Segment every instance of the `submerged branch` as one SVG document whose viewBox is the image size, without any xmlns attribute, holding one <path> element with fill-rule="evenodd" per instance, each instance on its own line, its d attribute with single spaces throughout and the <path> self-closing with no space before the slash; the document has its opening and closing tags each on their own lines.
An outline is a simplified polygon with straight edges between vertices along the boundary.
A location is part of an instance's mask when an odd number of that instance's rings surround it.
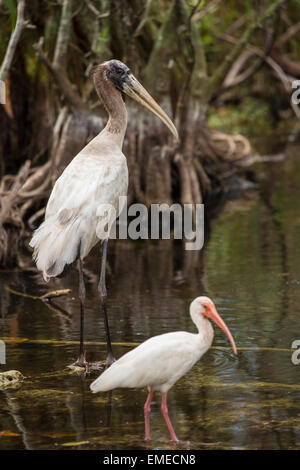
<svg viewBox="0 0 300 470">
<path fill-rule="evenodd" d="M 3 287 L 9 292 L 15 295 L 33 299 L 36 300 L 40 300 L 44 302 L 47 301 L 52 298 L 70 294 L 71 293 L 71 289 L 64 289 L 52 291 L 46 293 L 40 296 L 38 296 L 32 295 L 17 291 L 13 289 L 7 285 Z"/>
<path fill-rule="evenodd" d="M 31 339 L 27 338 L 7 337 L 1 338 L 7 343 L 18 343 L 39 344 L 49 344 L 55 345 L 59 344 L 66 345 L 76 345 L 80 344 L 80 340 L 66 340 L 44 339 Z M 289 348 L 260 347 L 237 347 L 237 350 L 241 352 L 245 351 L 260 352 L 268 351 L 271 352 L 277 352 L 288 353 L 290 354 L 293 349 Z M 112 342 L 112 345 L 126 347 L 135 347 L 140 345 L 142 343 L 136 342 Z M 232 348 L 229 346 L 211 346 L 210 349 L 213 350 L 218 350 L 231 352 Z M 106 346 L 106 341 L 91 341 L 87 340 L 84 344 L 91 345 Z"/>
<path fill-rule="evenodd" d="M 45 294 L 39 297 L 41 301 L 46 301 L 52 298 L 61 297 L 59 296 L 67 295 L 72 292 L 71 289 L 60 289 L 62 290 L 57 290 L 48 292 Z"/>
</svg>

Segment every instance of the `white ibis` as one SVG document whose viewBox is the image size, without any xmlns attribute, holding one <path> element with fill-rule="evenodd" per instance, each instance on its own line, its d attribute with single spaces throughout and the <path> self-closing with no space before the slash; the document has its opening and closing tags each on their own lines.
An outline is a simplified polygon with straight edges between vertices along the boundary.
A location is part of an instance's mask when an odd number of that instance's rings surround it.
<svg viewBox="0 0 300 470">
<path fill-rule="evenodd" d="M 125 93 L 157 115 L 168 127 L 178 140 L 177 130 L 170 119 L 132 74 L 129 68 L 119 60 L 111 60 L 94 67 L 92 73 L 96 90 L 100 99 L 109 115 L 109 119 L 104 129 L 79 152 L 56 181 L 47 205 L 44 221 L 34 234 L 29 246 L 34 248 L 33 256 L 38 269 L 42 271 L 45 281 L 62 274 L 67 266 L 79 259 L 79 295 L 81 307 L 80 324 L 80 352 L 75 365 L 89 368 L 86 361 L 83 341 L 84 331 L 84 313 L 85 289 L 83 270 L 83 260 L 98 241 L 102 239 L 102 256 L 100 280 L 98 287 L 102 303 L 108 353 L 106 364 L 110 365 L 114 360 L 112 352 L 106 307 L 105 271 L 108 235 L 112 224 L 121 211 L 120 197 L 127 197 L 128 171 L 126 159 L 121 150 L 127 125 L 127 112 L 121 93 Z M 103 218 L 103 206 L 107 214 Z"/>
<path fill-rule="evenodd" d="M 161 409 L 172 439 L 175 443 L 179 442 L 168 415 L 167 402 L 167 393 L 177 380 L 187 373 L 195 363 L 199 360 L 212 344 L 214 333 L 209 318 L 216 323 L 227 335 L 232 345 L 234 353 L 237 354 L 235 342 L 228 328 L 218 313 L 212 300 L 207 297 L 202 296 L 194 299 L 190 306 L 190 315 L 198 330 L 197 334 L 180 331 L 164 334 L 150 338 L 123 356 L 115 362 L 96 379 L 90 386 L 91 390 L 95 393 L 108 391 L 119 387 L 124 388 L 148 387 L 149 394 L 144 406 L 145 426 L 145 439 L 150 441 L 150 429 L 149 416 L 151 408 L 151 402 L 154 392 L 158 391 L 162 393 Z"/>
</svg>

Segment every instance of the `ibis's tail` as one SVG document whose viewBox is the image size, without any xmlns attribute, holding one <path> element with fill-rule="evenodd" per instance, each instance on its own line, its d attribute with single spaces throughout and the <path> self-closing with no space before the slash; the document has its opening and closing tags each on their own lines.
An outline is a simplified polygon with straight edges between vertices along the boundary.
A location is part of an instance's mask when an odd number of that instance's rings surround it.
<svg viewBox="0 0 300 470">
<path fill-rule="evenodd" d="M 80 230 L 80 222 L 77 218 L 70 224 L 61 226 L 57 223 L 57 216 L 51 216 L 44 221 L 39 228 L 35 231 L 29 245 L 34 249 L 33 257 L 36 262 L 37 268 L 41 271 L 46 282 L 52 277 L 58 276 L 62 274 L 66 266 L 72 264 L 78 257 L 83 248 L 81 245 L 82 239 L 82 230 Z"/>
<path fill-rule="evenodd" d="M 107 369 L 95 380 L 91 383 L 90 388 L 93 393 L 102 392 L 108 391 L 119 387 L 123 387 L 128 388 L 135 386 L 131 384 L 130 379 L 131 375 L 135 371 L 131 370 L 126 364 L 123 368 L 118 361 L 114 363 Z"/>
</svg>

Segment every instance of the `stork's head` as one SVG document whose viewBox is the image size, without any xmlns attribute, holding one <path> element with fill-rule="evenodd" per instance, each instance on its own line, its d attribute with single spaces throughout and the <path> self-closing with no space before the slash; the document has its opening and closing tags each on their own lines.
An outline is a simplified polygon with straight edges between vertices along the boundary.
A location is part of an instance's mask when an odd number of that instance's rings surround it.
<svg viewBox="0 0 300 470">
<path fill-rule="evenodd" d="M 127 95 L 148 109 L 154 114 L 160 118 L 169 129 L 176 139 L 178 141 L 178 134 L 175 126 L 167 115 L 134 76 L 126 65 L 120 61 L 115 59 L 103 63 L 99 66 L 94 67 L 91 72 L 93 74 L 100 66 L 103 71 L 103 78 L 111 81 L 117 90 Z"/>
<path fill-rule="evenodd" d="M 212 320 L 215 323 L 223 330 L 228 337 L 230 341 L 233 348 L 234 353 L 237 354 L 237 351 L 235 343 L 229 329 L 218 313 L 215 306 L 213 302 L 210 298 L 204 296 L 200 296 L 193 300 L 190 306 L 190 312 L 193 319 L 200 315 L 201 315 L 205 318 Z"/>
</svg>

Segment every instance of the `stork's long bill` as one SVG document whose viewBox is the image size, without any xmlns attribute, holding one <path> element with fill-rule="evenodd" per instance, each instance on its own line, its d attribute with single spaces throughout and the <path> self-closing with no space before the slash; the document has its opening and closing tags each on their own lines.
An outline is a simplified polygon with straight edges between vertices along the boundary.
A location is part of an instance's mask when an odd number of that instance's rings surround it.
<svg viewBox="0 0 300 470">
<path fill-rule="evenodd" d="M 179 140 L 177 129 L 171 120 L 158 104 L 131 73 L 127 78 L 126 82 L 123 83 L 123 87 L 122 91 L 149 110 L 154 114 L 160 118 L 169 129 L 176 139 Z"/>
<path fill-rule="evenodd" d="M 237 355 L 237 350 L 234 339 L 233 338 L 229 329 L 223 320 L 218 313 L 214 305 L 209 305 L 208 308 L 207 312 L 205 313 L 205 317 L 206 316 L 216 323 L 225 333 L 229 339 L 233 349 L 235 355 L 236 353 Z"/>
</svg>

